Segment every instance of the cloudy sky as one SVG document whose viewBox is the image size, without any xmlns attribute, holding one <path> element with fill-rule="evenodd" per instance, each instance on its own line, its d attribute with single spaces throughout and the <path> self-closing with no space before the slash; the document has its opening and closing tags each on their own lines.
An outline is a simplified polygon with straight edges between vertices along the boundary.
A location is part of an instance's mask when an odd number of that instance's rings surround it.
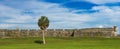
<svg viewBox="0 0 120 49">
<path fill-rule="evenodd" d="M 100 27 L 113 27 L 115 25 L 119 27 L 120 27 L 120 21 L 119 23 L 120 15 L 120 0 L 0 0 L 0 28 L 8 28 L 6 29 L 14 28 L 18 27 L 22 29 L 30 29 L 30 28 L 34 29 L 38 29 L 37 23 L 38 19 L 42 16 L 47 16 L 49 18 L 50 22 L 49 30 L 50 29 L 63 29 L 61 28 L 68 29 L 76 29 L 83 28 Z"/>
</svg>

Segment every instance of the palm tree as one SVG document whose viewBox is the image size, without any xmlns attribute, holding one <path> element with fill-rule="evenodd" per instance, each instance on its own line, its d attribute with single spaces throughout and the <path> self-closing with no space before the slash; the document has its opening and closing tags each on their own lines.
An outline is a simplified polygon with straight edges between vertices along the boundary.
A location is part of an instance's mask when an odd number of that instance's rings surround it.
<svg viewBox="0 0 120 49">
<path fill-rule="evenodd" d="M 41 17 L 38 21 L 38 25 L 42 31 L 43 39 L 43 44 L 46 44 L 45 39 L 45 31 L 48 27 L 49 25 L 49 21 L 47 17 L 45 16 L 41 16 Z"/>
</svg>

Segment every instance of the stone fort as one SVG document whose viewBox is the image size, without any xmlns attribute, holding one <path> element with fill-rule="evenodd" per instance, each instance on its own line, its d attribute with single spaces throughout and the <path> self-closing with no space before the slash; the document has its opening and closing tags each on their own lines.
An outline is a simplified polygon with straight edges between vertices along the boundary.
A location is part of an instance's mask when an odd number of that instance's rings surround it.
<svg viewBox="0 0 120 49">
<path fill-rule="evenodd" d="M 117 36 L 117 28 L 115 25 L 114 27 L 106 28 L 90 28 L 76 29 L 47 29 L 45 32 L 45 36 L 48 37 L 112 37 Z M 24 29 L 19 30 L 19 29 L 12 30 L 8 29 L 0 29 L 0 38 L 4 38 L 17 37 L 42 37 L 42 33 L 41 30 L 37 30 L 33 29 L 30 30 Z"/>
</svg>

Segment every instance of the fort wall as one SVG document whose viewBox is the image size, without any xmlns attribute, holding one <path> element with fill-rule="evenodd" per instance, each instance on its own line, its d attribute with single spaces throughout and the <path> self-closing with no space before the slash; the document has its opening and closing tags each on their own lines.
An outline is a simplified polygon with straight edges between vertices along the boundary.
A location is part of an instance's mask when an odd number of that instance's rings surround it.
<svg viewBox="0 0 120 49">
<path fill-rule="evenodd" d="M 47 29 L 45 32 L 45 36 L 48 37 L 111 37 L 116 36 L 116 31 L 117 33 L 116 27 L 113 27 L 109 28 L 91 28 L 77 29 Z M 15 29 L 17 30 L 2 29 L 0 29 L 0 35 L 1 39 L 3 37 L 42 37 L 42 33 L 41 30 L 34 30 L 36 29 L 29 30 L 25 29 L 27 30 L 24 29 L 24 30 Z"/>
</svg>

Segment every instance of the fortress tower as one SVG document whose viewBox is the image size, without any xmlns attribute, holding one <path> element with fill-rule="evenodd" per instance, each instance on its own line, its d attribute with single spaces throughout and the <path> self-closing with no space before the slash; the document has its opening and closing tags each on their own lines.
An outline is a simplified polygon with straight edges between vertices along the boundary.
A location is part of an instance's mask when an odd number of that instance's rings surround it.
<svg viewBox="0 0 120 49">
<path fill-rule="evenodd" d="M 114 29 L 113 32 L 114 36 L 117 36 L 117 26 L 114 26 L 113 29 Z"/>
</svg>

